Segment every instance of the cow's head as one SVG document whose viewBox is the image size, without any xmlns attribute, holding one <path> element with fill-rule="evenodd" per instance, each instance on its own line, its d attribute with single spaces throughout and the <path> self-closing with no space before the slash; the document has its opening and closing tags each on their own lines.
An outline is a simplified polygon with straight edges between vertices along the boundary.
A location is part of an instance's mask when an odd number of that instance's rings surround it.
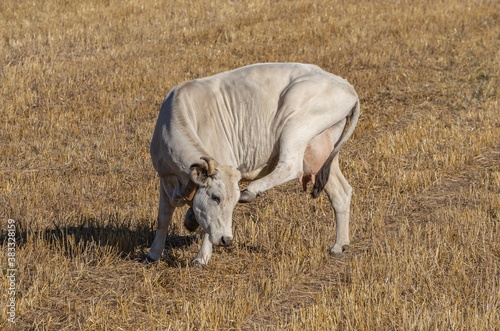
<svg viewBox="0 0 500 331">
<path fill-rule="evenodd" d="M 191 179 L 197 186 L 195 195 L 192 201 L 192 206 L 196 219 L 203 229 L 209 234 L 209 238 L 213 245 L 217 245 L 226 246 L 231 244 L 233 239 L 232 230 L 232 218 L 233 210 L 239 199 L 240 193 L 238 183 L 241 178 L 241 174 L 237 169 L 227 166 L 220 166 L 212 159 L 206 157 L 202 157 L 203 163 L 199 164 L 193 164 L 191 167 Z"/>
</svg>

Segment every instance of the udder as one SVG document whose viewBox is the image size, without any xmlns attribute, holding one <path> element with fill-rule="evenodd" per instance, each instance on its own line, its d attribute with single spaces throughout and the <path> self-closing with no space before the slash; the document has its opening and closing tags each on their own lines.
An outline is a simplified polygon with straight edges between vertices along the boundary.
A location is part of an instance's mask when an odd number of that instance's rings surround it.
<svg viewBox="0 0 500 331">
<path fill-rule="evenodd" d="M 303 162 L 303 172 L 298 181 L 303 184 L 303 190 L 306 191 L 309 182 L 315 183 L 315 178 L 320 169 L 327 159 L 334 148 L 333 133 L 333 127 L 324 131 L 320 134 L 312 139 L 305 150 Z"/>
</svg>

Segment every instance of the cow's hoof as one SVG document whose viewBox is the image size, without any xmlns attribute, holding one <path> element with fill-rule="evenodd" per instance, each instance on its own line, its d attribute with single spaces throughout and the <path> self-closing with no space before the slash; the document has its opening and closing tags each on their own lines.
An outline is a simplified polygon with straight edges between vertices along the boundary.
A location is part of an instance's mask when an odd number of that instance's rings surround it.
<svg viewBox="0 0 500 331">
<path fill-rule="evenodd" d="M 199 260 L 195 259 L 193 260 L 189 263 L 190 268 L 191 267 L 198 268 L 198 269 L 202 269 L 206 267 L 206 264 L 201 263 Z"/>
<path fill-rule="evenodd" d="M 148 255 L 147 255 L 142 259 L 141 263 L 146 264 L 151 264 L 157 262 L 157 260 L 153 259 Z"/>
<path fill-rule="evenodd" d="M 335 245 L 330 249 L 329 253 L 332 255 L 340 254 L 348 250 L 349 249 L 349 245 L 345 245 L 341 246 L 339 245 Z"/>
<path fill-rule="evenodd" d="M 199 225 L 199 224 L 196 219 L 195 216 L 194 212 L 192 208 L 189 208 L 187 212 L 186 213 L 184 220 L 184 226 L 188 231 L 192 232 L 198 229 Z"/>
<path fill-rule="evenodd" d="M 257 195 L 247 190 L 243 190 L 240 195 L 239 203 L 247 203 L 251 202 L 256 199 Z"/>
</svg>

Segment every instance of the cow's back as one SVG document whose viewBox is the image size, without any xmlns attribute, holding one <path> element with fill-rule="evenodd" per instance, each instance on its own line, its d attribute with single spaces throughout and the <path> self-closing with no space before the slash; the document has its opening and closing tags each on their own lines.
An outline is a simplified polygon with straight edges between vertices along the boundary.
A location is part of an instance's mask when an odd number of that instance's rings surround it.
<svg viewBox="0 0 500 331">
<path fill-rule="evenodd" d="M 329 83 L 350 86 L 341 78 L 333 75 L 314 65 L 295 63 L 268 63 L 264 64 L 256 64 L 184 83 L 171 90 L 172 97 L 168 107 L 162 107 L 162 112 L 168 112 L 169 116 L 160 114 L 159 118 L 168 119 L 167 128 L 168 134 L 158 134 L 163 144 L 169 145 L 167 151 L 179 154 L 178 159 L 193 159 L 193 155 L 203 153 L 212 157 L 222 164 L 231 165 L 245 172 L 251 172 L 266 165 L 271 166 L 279 151 L 277 144 L 283 127 L 291 116 L 307 116 L 306 109 L 295 109 L 291 107 L 282 107 L 285 95 L 300 83 L 309 82 L 314 86 Z M 315 90 L 310 88 L 309 93 L 314 94 Z"/>
</svg>

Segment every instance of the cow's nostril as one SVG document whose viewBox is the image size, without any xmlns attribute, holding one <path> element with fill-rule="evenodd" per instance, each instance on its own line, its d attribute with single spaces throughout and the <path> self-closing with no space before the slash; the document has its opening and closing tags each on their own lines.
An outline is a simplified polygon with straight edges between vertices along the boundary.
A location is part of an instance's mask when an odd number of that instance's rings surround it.
<svg viewBox="0 0 500 331">
<path fill-rule="evenodd" d="M 228 246 L 232 244 L 233 238 L 228 236 L 222 236 L 220 241 L 222 246 Z"/>
</svg>

